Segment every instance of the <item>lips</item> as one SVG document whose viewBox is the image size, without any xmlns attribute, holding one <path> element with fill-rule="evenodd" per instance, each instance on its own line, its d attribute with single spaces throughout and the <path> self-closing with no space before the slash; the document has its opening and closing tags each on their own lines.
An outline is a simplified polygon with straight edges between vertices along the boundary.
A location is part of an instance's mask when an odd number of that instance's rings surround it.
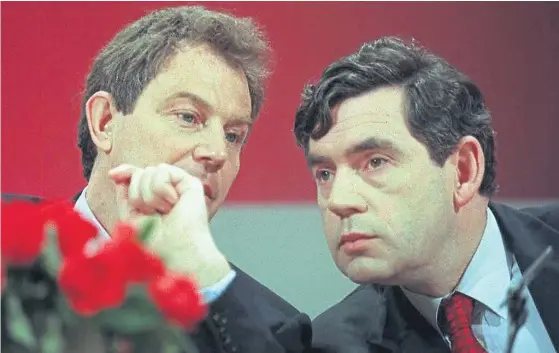
<svg viewBox="0 0 559 353">
<path fill-rule="evenodd" d="M 346 234 L 341 237 L 339 245 L 340 247 L 347 243 L 350 243 L 355 242 L 359 240 L 363 240 L 372 239 L 376 238 L 376 236 L 368 234 L 358 233 L 349 233 L 351 234 Z"/>
</svg>

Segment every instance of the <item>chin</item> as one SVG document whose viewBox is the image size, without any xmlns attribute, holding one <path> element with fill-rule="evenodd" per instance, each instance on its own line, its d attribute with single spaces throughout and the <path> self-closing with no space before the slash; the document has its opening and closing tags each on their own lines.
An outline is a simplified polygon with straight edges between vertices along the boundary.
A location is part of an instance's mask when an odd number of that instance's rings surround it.
<svg viewBox="0 0 559 353">
<path fill-rule="evenodd" d="M 349 279 L 358 284 L 370 284 L 393 285 L 394 272 L 391 267 L 386 261 L 382 260 L 364 257 L 356 257 L 358 258 L 351 259 L 341 270 Z"/>
</svg>

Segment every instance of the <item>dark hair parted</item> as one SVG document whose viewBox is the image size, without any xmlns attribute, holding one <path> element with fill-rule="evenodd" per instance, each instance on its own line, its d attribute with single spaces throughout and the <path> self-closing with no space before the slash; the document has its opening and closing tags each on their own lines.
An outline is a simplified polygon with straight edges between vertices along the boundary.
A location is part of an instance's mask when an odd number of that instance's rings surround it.
<svg viewBox="0 0 559 353">
<path fill-rule="evenodd" d="M 298 145 L 308 152 L 309 139 L 319 139 L 328 133 L 333 124 L 331 109 L 346 99 L 360 95 L 380 87 L 393 86 L 401 87 L 405 91 L 407 120 L 411 135 L 427 147 L 431 158 L 437 165 L 442 166 L 455 149 L 460 139 L 465 136 L 474 136 L 482 147 L 485 158 L 485 172 L 480 189 L 480 194 L 490 196 L 497 190 L 494 133 L 490 113 L 487 108 L 481 91 L 467 76 L 461 73 L 444 60 L 429 52 L 413 41 L 406 43 L 397 37 L 383 37 L 372 42 L 366 43 L 356 52 L 333 63 L 325 70 L 317 84 L 308 84 L 304 89 L 302 100 L 295 117 L 294 132 Z"/>
<path fill-rule="evenodd" d="M 208 45 L 219 55 L 225 59 L 232 67 L 241 69 L 246 75 L 251 100 L 252 118 L 256 119 L 264 100 L 264 82 L 269 74 L 269 46 L 264 34 L 250 18 L 237 18 L 227 14 L 208 10 L 200 6 L 183 6 L 166 8 L 152 12 L 122 29 L 100 52 L 94 61 L 87 79 L 82 104 L 81 118 L 78 130 L 78 145 L 82 153 L 83 176 L 89 179 L 98 152 L 91 138 L 88 127 L 85 109 L 86 102 L 96 91 L 108 91 L 113 97 L 116 109 L 124 114 L 132 113 L 139 96 L 151 80 L 152 81 L 179 49 L 185 46 Z"/>
</svg>

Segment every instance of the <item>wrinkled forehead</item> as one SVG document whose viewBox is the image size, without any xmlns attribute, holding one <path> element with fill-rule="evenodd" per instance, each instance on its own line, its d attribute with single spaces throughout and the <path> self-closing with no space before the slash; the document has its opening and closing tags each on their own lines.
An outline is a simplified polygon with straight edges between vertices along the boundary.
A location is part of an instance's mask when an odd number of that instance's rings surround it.
<svg viewBox="0 0 559 353">
<path fill-rule="evenodd" d="M 227 116 L 244 117 L 250 117 L 252 110 L 249 90 L 246 77 L 242 71 L 232 67 L 220 56 L 206 46 L 186 47 L 175 54 L 160 73 L 148 84 L 143 94 L 152 104 L 157 105 L 179 99 L 190 101 Z"/>
<path fill-rule="evenodd" d="M 325 136 L 317 140 L 309 140 L 308 153 L 332 154 L 336 151 L 345 149 L 353 145 L 358 144 L 365 140 L 372 139 L 390 141 L 394 144 L 405 142 L 406 138 L 411 138 L 406 122 L 404 94 L 402 88 L 392 87 L 383 87 L 343 101 L 331 109 L 332 126 Z"/>
</svg>

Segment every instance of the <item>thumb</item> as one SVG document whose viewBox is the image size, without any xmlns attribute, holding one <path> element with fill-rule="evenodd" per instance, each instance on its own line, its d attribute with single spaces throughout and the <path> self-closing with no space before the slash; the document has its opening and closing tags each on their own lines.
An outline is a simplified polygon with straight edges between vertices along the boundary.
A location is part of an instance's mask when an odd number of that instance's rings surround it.
<svg viewBox="0 0 559 353">
<path fill-rule="evenodd" d="M 207 221 L 208 214 L 203 184 L 199 179 L 190 175 L 186 175 L 186 177 L 178 183 L 176 185 L 176 189 L 179 195 L 179 200 L 177 204 L 178 213 L 188 212 L 193 220 L 199 218 L 206 220 Z"/>
<path fill-rule="evenodd" d="M 202 182 L 199 179 L 188 174 L 185 174 L 183 178 L 174 183 L 176 187 L 176 189 L 180 197 L 187 194 L 191 197 L 196 197 L 196 196 L 205 202 L 204 189 Z"/>
<path fill-rule="evenodd" d="M 186 226 L 190 232 L 195 232 L 206 231 L 209 226 L 208 221 L 208 213 L 203 185 L 199 179 L 187 174 L 187 176 L 175 186 L 180 197 L 174 209 L 169 214 L 169 218 L 173 220 L 173 223 L 182 224 Z M 184 234 L 184 230 L 180 233 Z"/>
</svg>

